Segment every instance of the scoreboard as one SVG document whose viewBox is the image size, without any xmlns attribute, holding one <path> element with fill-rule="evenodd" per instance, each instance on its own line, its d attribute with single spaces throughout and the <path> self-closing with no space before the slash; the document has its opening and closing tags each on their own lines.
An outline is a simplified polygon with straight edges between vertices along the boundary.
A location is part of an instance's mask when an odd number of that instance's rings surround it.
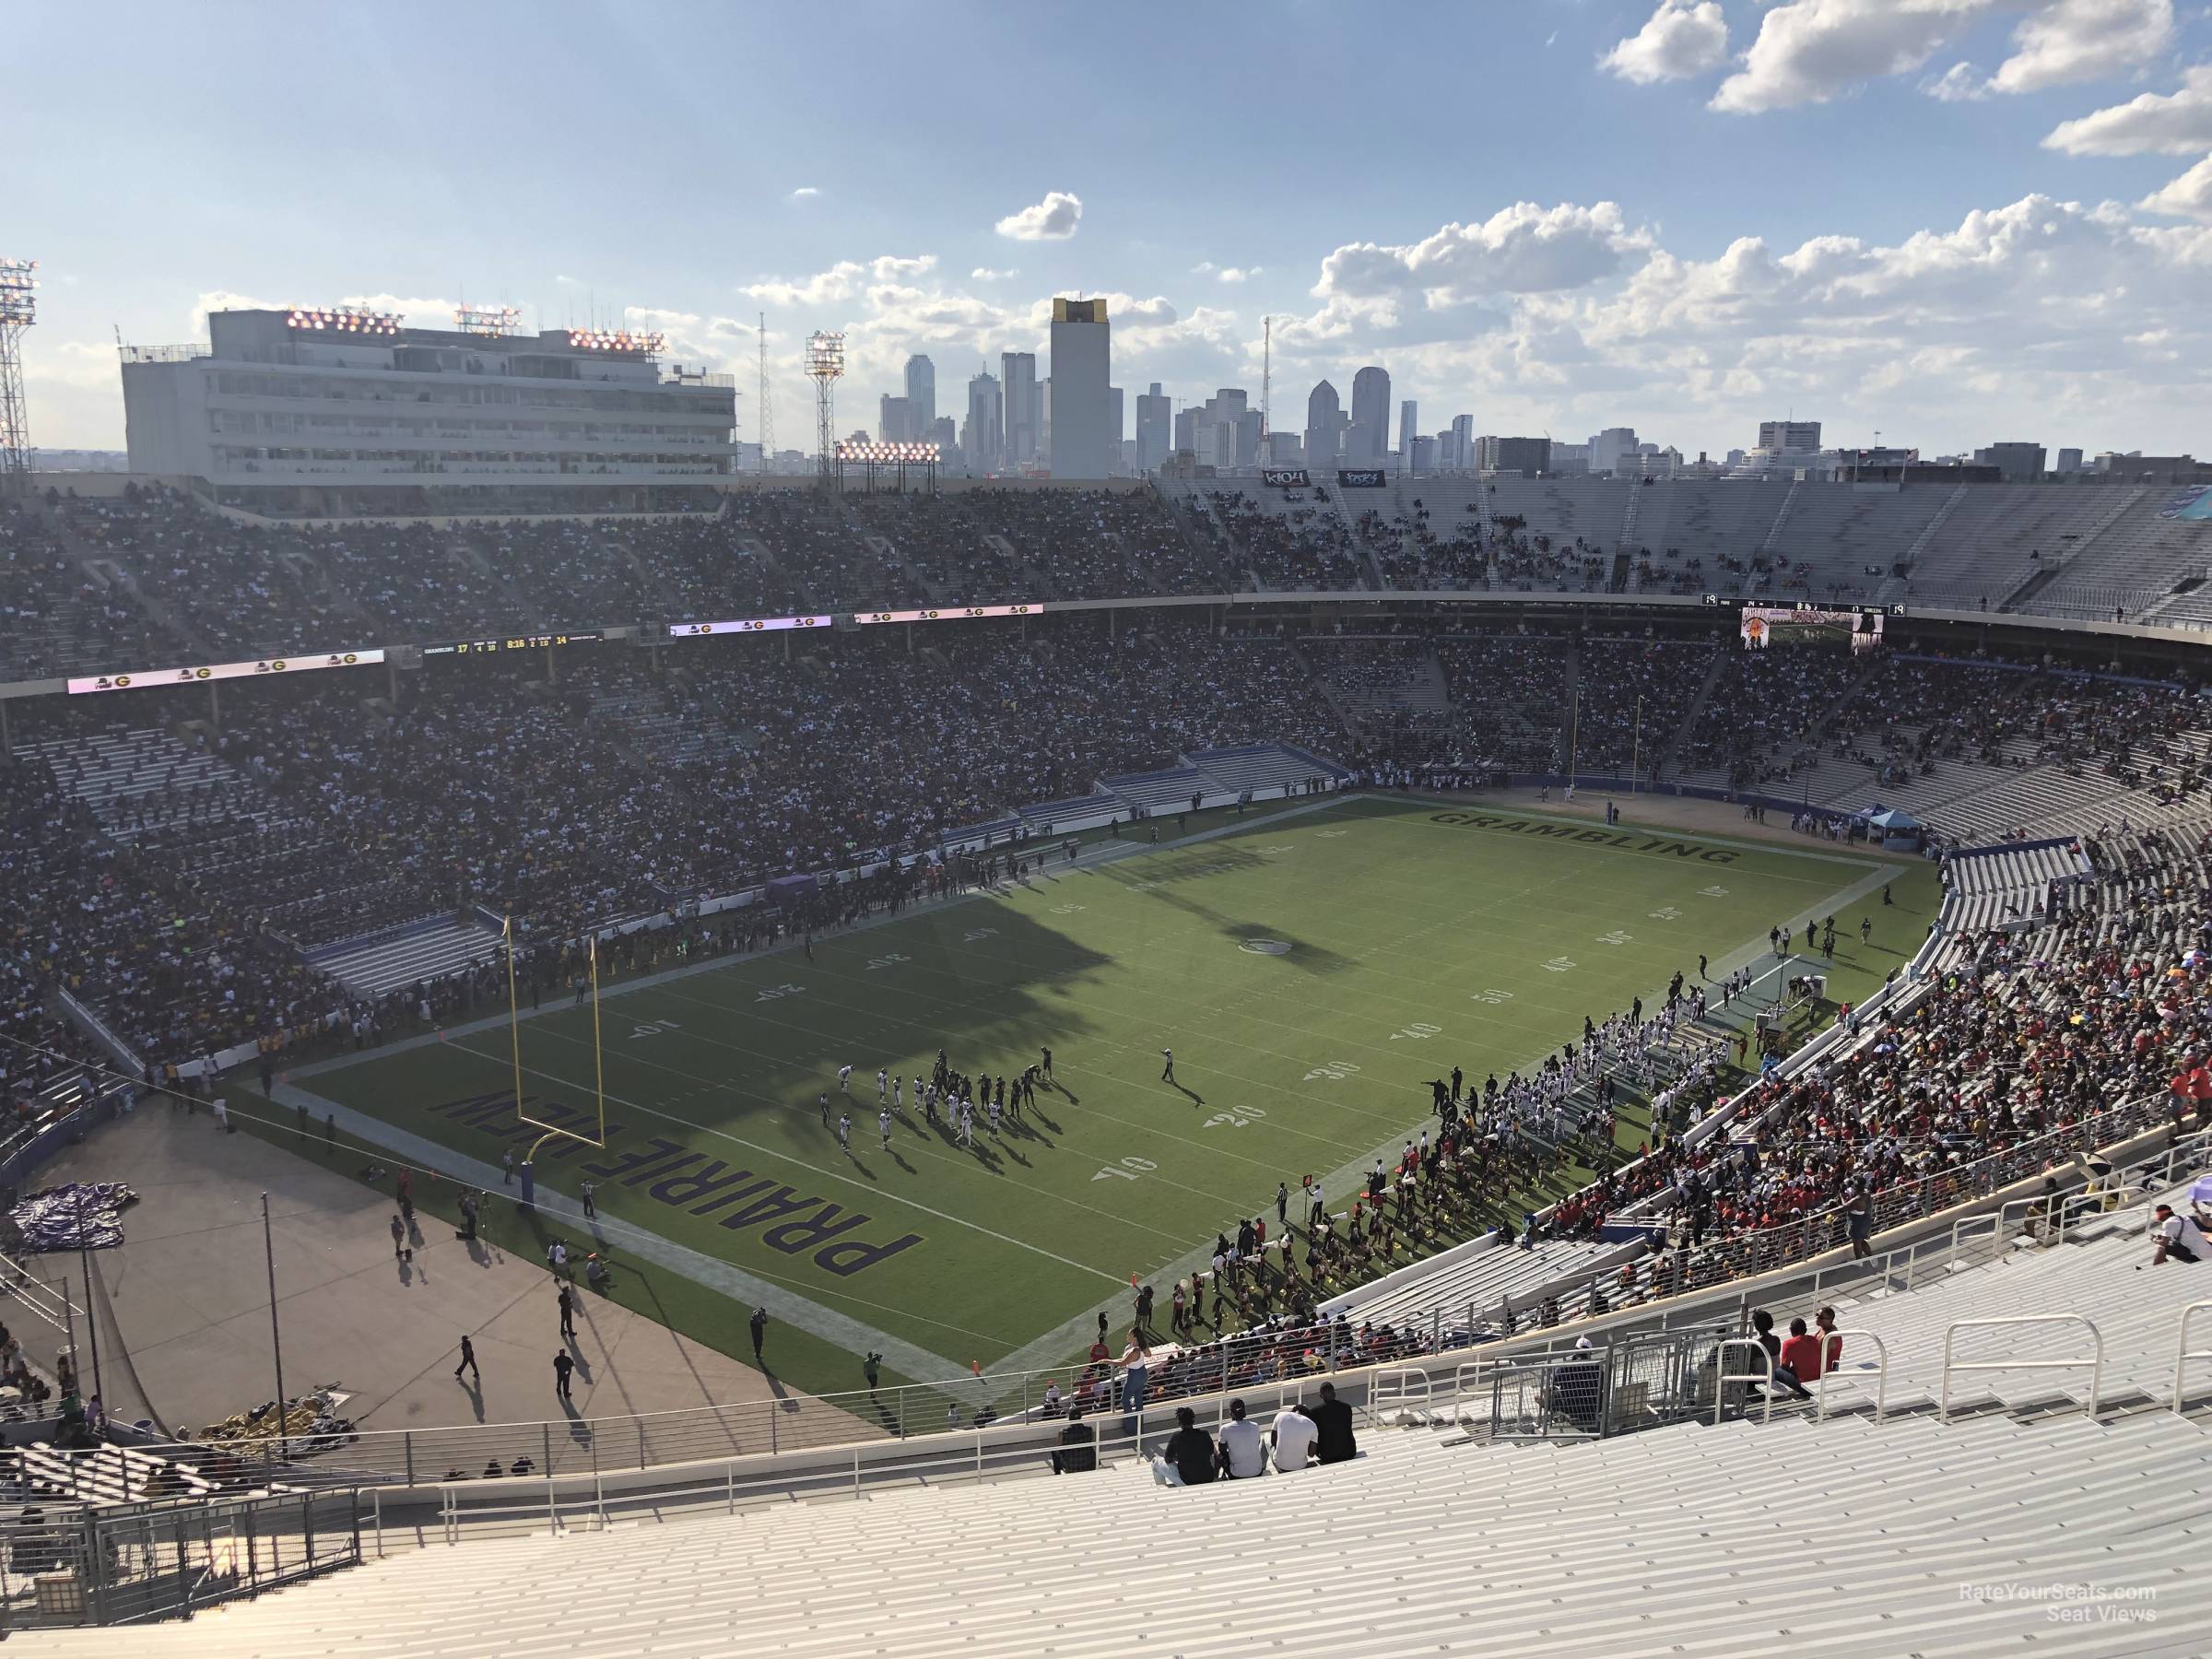
<svg viewBox="0 0 2212 1659">
<path fill-rule="evenodd" d="M 1883 644 L 1885 618 L 1891 614 L 1901 615 L 1901 607 L 1867 606 L 1849 607 L 1821 606 L 1807 601 L 1790 606 L 1744 605 L 1739 620 L 1739 635 L 1744 650 L 1761 650 L 1811 643 L 1847 644 L 1854 654 L 1871 653 Z"/>
</svg>

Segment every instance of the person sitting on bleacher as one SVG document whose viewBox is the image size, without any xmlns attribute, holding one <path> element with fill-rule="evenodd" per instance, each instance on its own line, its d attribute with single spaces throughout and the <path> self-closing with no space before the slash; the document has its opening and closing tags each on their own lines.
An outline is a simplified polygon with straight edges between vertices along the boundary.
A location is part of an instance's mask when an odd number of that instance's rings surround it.
<svg viewBox="0 0 2212 1659">
<path fill-rule="evenodd" d="M 1096 1434 L 1084 1421 L 1080 1409 L 1071 1409 L 1065 1425 L 1059 1436 L 1059 1448 L 1051 1453 L 1052 1469 L 1054 1475 L 1090 1472 L 1097 1468 Z"/>
<path fill-rule="evenodd" d="M 1232 1480 L 1262 1477 L 1269 1472 L 1265 1439 L 1258 1425 L 1248 1418 L 1245 1402 L 1240 1397 L 1230 1401 L 1230 1421 L 1223 1428 L 1219 1440 L 1219 1463 L 1222 1474 Z"/>
<path fill-rule="evenodd" d="M 2153 1231 L 2154 1244 L 2153 1265 L 2171 1260 L 2193 1264 L 2201 1259 L 2196 1252 L 2204 1237 L 2194 1225 L 2166 1204 L 2156 1206 Z"/>
<path fill-rule="evenodd" d="M 1824 1358 L 1821 1339 L 1809 1334 L 1804 1318 L 1793 1318 L 1790 1327 L 1790 1335 L 1781 1343 L 1779 1377 L 1786 1373 L 1801 1385 L 1818 1381 L 1823 1373 Z"/>
<path fill-rule="evenodd" d="M 1167 1441 L 1155 1465 L 1156 1479 L 1161 1484 L 1193 1486 L 1213 1482 L 1217 1468 L 1216 1450 L 1211 1437 L 1196 1426 L 1194 1409 L 1186 1406 L 1176 1409 L 1177 1430 Z"/>
</svg>

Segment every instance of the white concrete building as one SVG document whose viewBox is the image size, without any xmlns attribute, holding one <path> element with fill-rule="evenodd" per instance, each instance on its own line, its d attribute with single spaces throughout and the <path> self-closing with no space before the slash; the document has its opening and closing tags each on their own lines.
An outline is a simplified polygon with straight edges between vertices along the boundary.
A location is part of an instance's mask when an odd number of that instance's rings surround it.
<svg viewBox="0 0 2212 1659">
<path fill-rule="evenodd" d="M 529 335 L 501 332 L 512 313 L 467 328 L 414 328 L 396 316 L 343 308 L 331 311 L 234 311 L 211 313 L 209 346 L 124 350 L 122 370 L 131 470 L 205 479 L 221 502 L 275 513 L 639 511 L 710 505 L 715 482 L 735 470 L 734 377 L 663 367 L 659 335 L 563 328 Z"/>
</svg>

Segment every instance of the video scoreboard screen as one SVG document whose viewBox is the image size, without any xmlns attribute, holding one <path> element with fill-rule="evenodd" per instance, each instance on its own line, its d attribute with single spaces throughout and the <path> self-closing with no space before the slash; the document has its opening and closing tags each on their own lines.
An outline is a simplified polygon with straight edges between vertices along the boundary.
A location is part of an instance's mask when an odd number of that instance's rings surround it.
<svg viewBox="0 0 2212 1659">
<path fill-rule="evenodd" d="M 1883 607 L 1822 607 L 1806 602 L 1789 606 L 1744 606 L 1738 629 L 1742 644 L 1747 651 L 1809 644 L 1848 644 L 1853 654 L 1875 651 L 1883 643 L 1885 617 L 1891 613 Z"/>
</svg>

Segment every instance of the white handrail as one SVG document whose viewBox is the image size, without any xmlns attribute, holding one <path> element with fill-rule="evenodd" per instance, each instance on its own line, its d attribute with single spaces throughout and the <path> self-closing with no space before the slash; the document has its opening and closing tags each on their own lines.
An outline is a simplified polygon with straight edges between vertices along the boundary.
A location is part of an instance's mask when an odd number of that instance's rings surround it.
<svg viewBox="0 0 2212 1659">
<path fill-rule="evenodd" d="M 1862 1338 L 1872 1343 L 1877 1350 L 1877 1385 L 1875 1420 L 1880 1422 L 1886 1414 L 1888 1358 L 1886 1342 L 1875 1332 L 1861 1327 L 1844 1327 L 1830 1332 L 1818 1333 L 1822 1338 L 1823 1353 L 1822 1388 L 1815 1405 L 1815 1423 L 1824 1422 L 1829 1383 L 1840 1374 L 1828 1366 L 1826 1356 L 1827 1344 L 1846 1337 Z"/>
<path fill-rule="evenodd" d="M 1939 1421 L 1948 1424 L 1950 1380 L 1954 1371 L 1985 1371 L 2013 1370 L 2069 1370 L 2088 1367 L 2092 1371 L 2087 1410 L 2093 1418 L 2099 1408 L 2105 1343 L 2096 1324 L 2085 1316 L 2069 1312 L 1955 1321 L 1947 1326 L 1939 1393 Z M 2030 1326 L 2076 1323 L 2089 1331 L 2095 1347 L 2091 1358 L 2036 1360 L 2006 1359 L 1988 1361 L 1958 1361 L 1952 1358 L 1956 1335 L 1960 1330 Z"/>
<path fill-rule="evenodd" d="M 2203 1311 L 2212 1310 L 2212 1300 L 2200 1300 L 2190 1304 L 2182 1311 L 2178 1334 L 2174 1371 L 2172 1409 L 2177 1416 L 2183 1413 L 2183 1373 L 2186 1363 L 2192 1360 L 2212 1360 L 2212 1349 L 2191 1351 L 2187 1347 L 2189 1327 L 2193 1316 Z"/>
<path fill-rule="evenodd" d="M 1713 1424 L 1717 1427 L 1721 1423 L 1726 1386 L 1730 1383 L 1757 1383 L 1762 1386 L 1763 1409 L 1762 1421 L 1771 1422 L 1773 1399 L 1772 1363 L 1762 1342 L 1757 1337 L 1724 1338 L 1717 1349 Z M 1743 1373 L 1727 1371 L 1725 1368 L 1728 1350 L 1738 1347 L 1747 1347 L 1756 1351 L 1761 1369 L 1755 1372 Z"/>
<path fill-rule="evenodd" d="M 1379 1371 L 1371 1385 L 1367 1404 L 1371 1415 L 1388 1409 L 1406 1409 L 1414 1403 L 1408 1383 L 1417 1379 L 1421 1386 L 1420 1406 L 1425 1410 L 1433 1405 L 1434 1383 L 1432 1374 L 1425 1371 L 1410 1369 Z M 1394 1383 L 1397 1389 L 1395 1395 L 1385 1397 L 1384 1388 Z"/>
</svg>

